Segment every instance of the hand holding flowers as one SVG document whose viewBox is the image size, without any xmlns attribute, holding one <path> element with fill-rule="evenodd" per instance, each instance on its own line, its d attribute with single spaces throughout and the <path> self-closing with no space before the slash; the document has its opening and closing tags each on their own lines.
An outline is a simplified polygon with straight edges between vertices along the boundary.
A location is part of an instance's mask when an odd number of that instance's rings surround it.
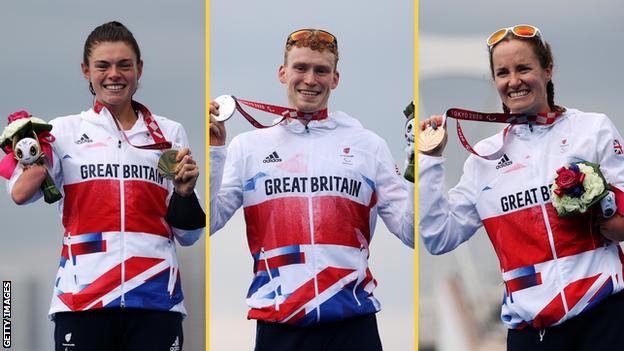
<svg viewBox="0 0 624 351">
<path fill-rule="evenodd" d="M 41 119 L 31 116 L 27 111 L 19 111 L 8 116 L 8 124 L 0 135 L 0 147 L 7 155 L 0 160 L 0 176 L 10 179 L 19 161 L 23 168 L 25 169 L 37 164 L 45 167 L 46 162 L 52 163 L 52 143 L 55 139 L 51 133 L 52 125 Z M 52 203 L 61 199 L 62 195 L 56 186 L 50 175 L 46 171 L 46 176 L 40 187 L 44 196 L 44 200 L 48 203 Z"/>
<path fill-rule="evenodd" d="M 557 170 L 555 181 L 551 187 L 552 197 L 552 203 L 560 217 L 565 217 L 575 214 L 584 213 L 593 205 L 597 203 L 608 194 L 609 187 L 600 169 L 599 165 L 588 162 L 576 162 Z"/>
</svg>

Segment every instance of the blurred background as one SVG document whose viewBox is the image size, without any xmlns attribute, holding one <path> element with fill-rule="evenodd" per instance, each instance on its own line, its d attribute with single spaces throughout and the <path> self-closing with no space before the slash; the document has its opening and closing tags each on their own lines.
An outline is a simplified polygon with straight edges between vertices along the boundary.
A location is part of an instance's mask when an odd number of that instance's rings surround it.
<svg viewBox="0 0 624 351">
<path fill-rule="evenodd" d="M 399 167 L 403 169 L 405 143 L 403 135 L 405 120 L 402 111 L 414 97 L 414 7 L 411 1 L 394 0 L 370 3 L 355 0 L 300 2 L 281 0 L 260 2 L 237 0 L 222 1 L 212 0 L 210 11 L 210 94 L 213 98 L 223 94 L 232 94 L 245 99 L 283 106 L 287 104 L 285 87 L 279 83 L 277 76 L 279 64 L 283 63 L 284 47 L 288 34 L 300 28 L 322 28 L 337 36 L 340 55 L 338 66 L 341 80 L 329 99 L 329 111 L 342 110 L 355 117 L 368 129 L 372 130 L 386 140 Z M 252 276 L 252 259 L 248 250 L 243 217 L 240 210 L 223 229 L 213 235 L 210 240 L 210 342 L 211 350 L 222 351 L 252 350 L 254 343 L 256 322 L 246 320 L 247 310 L 245 298 Z M 379 284 L 374 293 L 381 303 L 383 309 L 377 315 L 384 350 L 412 350 L 414 346 L 414 289 L 413 250 L 406 247 L 379 220 L 371 246 L 370 267 Z M 226 122 L 229 141 L 235 135 L 253 128 L 239 113 Z M 262 117 L 263 112 L 246 108 L 253 116 Z"/>
<path fill-rule="evenodd" d="M 45 120 L 88 110 L 94 101 L 80 70 L 84 43 L 89 33 L 100 24 L 113 20 L 121 21 L 132 31 L 139 44 L 144 62 L 144 70 L 135 99 L 145 104 L 153 113 L 168 117 L 181 123 L 185 126 L 195 158 L 202 170 L 205 166 L 204 118 L 205 104 L 205 9 L 203 1 L 181 0 L 177 1 L 147 0 L 128 1 L 112 0 L 102 2 L 73 0 L 51 1 L 1 1 L 0 9 L 0 130 L 6 126 L 6 117 L 12 112 L 24 109 Z M 44 351 L 53 349 L 53 323 L 46 319 L 61 251 L 63 230 L 56 206 L 41 202 L 24 207 L 17 207 L 3 189 L 0 193 L 0 279 L 12 281 L 12 351 Z M 192 247 L 178 248 L 186 307 L 190 315 L 184 322 L 185 350 L 203 350 L 205 343 L 204 283 L 205 271 L 204 255 L 205 239 L 203 238 Z M 198 183 L 197 191 L 203 199 L 205 192 L 203 173 Z"/>
<path fill-rule="evenodd" d="M 419 117 L 424 118 L 433 114 L 442 114 L 451 106 L 486 112 L 502 111 L 499 98 L 489 74 L 488 52 L 485 42 L 487 36 L 500 28 L 526 23 L 539 27 L 545 40 L 551 44 L 554 56 L 555 102 L 560 105 L 607 114 L 622 132 L 624 128 L 624 120 L 621 116 L 622 83 L 624 76 L 621 66 L 624 3 L 613 0 L 591 1 L 569 0 L 506 2 L 483 0 L 460 2 L 449 0 L 426 1 L 420 0 L 419 8 Z M 500 319 L 500 307 L 503 295 L 498 260 L 484 231 L 480 230 L 472 239 L 446 255 L 434 257 L 421 246 L 419 250 L 420 289 L 419 294 L 419 350 L 485 350 L 505 350 L 506 330 Z M 446 151 L 446 182 L 449 188 L 457 183 L 462 172 L 462 167 L 468 153 L 457 139 L 455 121 L 448 123 L 449 141 Z M 471 144 L 496 133 L 503 125 L 462 122 L 462 127 Z"/>
</svg>

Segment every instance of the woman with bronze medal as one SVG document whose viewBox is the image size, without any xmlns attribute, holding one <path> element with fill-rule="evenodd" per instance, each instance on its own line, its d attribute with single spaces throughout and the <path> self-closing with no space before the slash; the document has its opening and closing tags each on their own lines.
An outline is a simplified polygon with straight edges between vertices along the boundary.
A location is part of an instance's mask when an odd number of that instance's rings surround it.
<svg viewBox="0 0 624 351">
<path fill-rule="evenodd" d="M 55 350 L 183 350 L 182 318 L 186 314 L 176 255 L 176 241 L 182 245 L 190 245 L 199 239 L 205 225 L 205 215 L 194 192 L 199 170 L 189 151 L 186 133 L 180 124 L 153 114 L 143 105 L 133 100 L 143 68 L 139 47 L 132 33 L 120 22 L 109 22 L 94 29 L 85 42 L 82 71 L 95 98 L 93 108 L 76 115 L 57 118 L 50 122 L 54 139 L 51 155 L 47 160 L 20 167 L 15 167 L 7 188 L 17 204 L 33 202 L 42 196 L 39 187 L 48 172 L 62 195 L 59 206 L 65 231 L 59 267 L 49 314 L 55 322 Z"/>
<path fill-rule="evenodd" d="M 484 226 L 499 259 L 503 282 L 502 320 L 508 328 L 507 346 L 509 350 L 607 350 L 619 344 L 624 330 L 623 256 L 619 244 L 624 238 L 624 158 L 621 147 L 622 137 L 607 116 L 559 106 L 554 103 L 553 58 L 550 47 L 536 26 L 519 25 L 495 31 L 487 40 L 492 78 L 503 104 L 504 114 L 452 113 L 455 118 L 491 120 L 501 117 L 510 123 L 505 130 L 480 142 L 472 149 L 460 132 L 460 140 L 473 154 L 467 159 L 460 182 L 444 196 L 444 163 L 443 152 L 447 138 L 444 117 L 433 116 L 419 123 L 419 232 L 426 247 L 432 254 L 441 254 L 454 249 Z"/>
</svg>

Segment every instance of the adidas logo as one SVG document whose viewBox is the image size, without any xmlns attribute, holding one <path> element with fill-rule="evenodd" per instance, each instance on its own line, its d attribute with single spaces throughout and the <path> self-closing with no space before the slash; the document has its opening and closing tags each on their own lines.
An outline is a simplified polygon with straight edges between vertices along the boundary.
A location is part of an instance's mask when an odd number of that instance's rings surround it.
<svg viewBox="0 0 624 351">
<path fill-rule="evenodd" d="M 86 133 L 84 134 L 83 134 L 79 140 L 75 141 L 76 144 L 92 143 L 93 142 Z"/>
<path fill-rule="evenodd" d="M 181 349 L 179 339 L 176 335 L 176 338 L 174 342 L 170 348 L 170 351 L 180 351 Z"/>
<path fill-rule="evenodd" d="M 273 153 L 272 153 L 263 160 L 263 163 L 282 162 L 282 160 L 279 156 L 275 150 Z"/>
<path fill-rule="evenodd" d="M 502 158 L 499 161 L 496 167 L 496 169 L 498 169 L 512 165 L 513 162 L 512 162 L 506 154 L 504 154 Z"/>
</svg>

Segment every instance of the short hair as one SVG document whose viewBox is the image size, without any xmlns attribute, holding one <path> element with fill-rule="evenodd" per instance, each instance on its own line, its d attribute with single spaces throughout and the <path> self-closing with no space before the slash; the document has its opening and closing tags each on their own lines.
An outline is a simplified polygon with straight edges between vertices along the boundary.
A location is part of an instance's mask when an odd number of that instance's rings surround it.
<svg viewBox="0 0 624 351">
<path fill-rule="evenodd" d="M 316 51 L 323 52 L 327 50 L 335 55 L 334 68 L 336 68 L 338 63 L 339 55 L 337 46 L 335 42 L 331 43 L 321 39 L 319 35 L 322 32 L 318 30 L 312 30 L 306 34 L 302 39 L 294 40 L 289 37 L 287 41 L 284 53 L 284 64 L 287 64 L 287 59 L 289 51 L 294 47 L 306 47 Z"/>
</svg>

